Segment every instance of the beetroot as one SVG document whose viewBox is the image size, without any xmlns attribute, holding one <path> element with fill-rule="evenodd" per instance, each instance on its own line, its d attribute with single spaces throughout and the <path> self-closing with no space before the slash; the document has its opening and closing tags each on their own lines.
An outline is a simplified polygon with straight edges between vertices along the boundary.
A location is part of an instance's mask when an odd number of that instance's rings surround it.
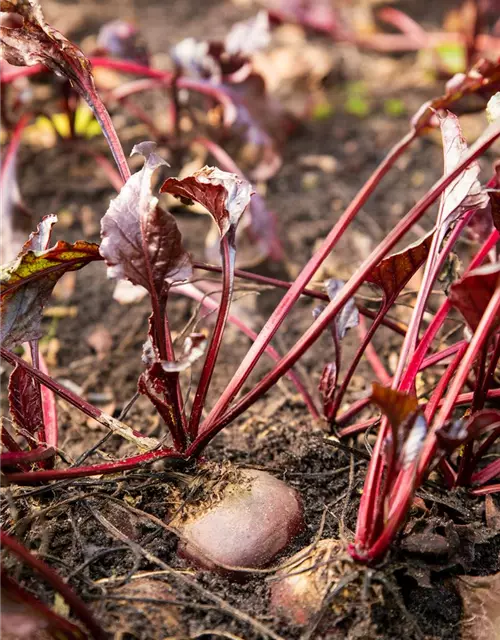
<svg viewBox="0 0 500 640">
<path fill-rule="evenodd" d="M 285 567 L 276 573 L 276 581 L 272 583 L 271 592 L 271 607 L 276 613 L 280 614 L 293 624 L 300 626 L 308 624 L 315 614 L 319 612 L 333 585 L 347 573 L 345 547 L 340 541 L 332 539 L 324 539 L 298 552 L 287 562 Z"/>
<path fill-rule="evenodd" d="M 265 566 L 278 554 L 285 549 L 292 539 L 303 528 L 303 507 L 299 494 L 280 480 L 266 472 L 247 469 L 235 469 L 220 478 L 210 489 L 210 495 L 189 509 L 188 513 L 182 514 L 172 522 L 181 537 L 178 553 L 198 567 L 228 573 L 232 567 L 258 568 Z"/>
</svg>

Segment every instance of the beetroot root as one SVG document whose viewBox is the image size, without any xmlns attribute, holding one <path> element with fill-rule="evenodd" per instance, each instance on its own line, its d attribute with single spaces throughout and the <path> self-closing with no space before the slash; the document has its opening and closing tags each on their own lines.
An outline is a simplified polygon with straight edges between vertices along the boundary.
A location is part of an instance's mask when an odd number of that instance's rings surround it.
<svg viewBox="0 0 500 640">
<path fill-rule="evenodd" d="M 230 480 L 215 488 L 210 498 L 201 502 L 196 509 L 191 508 L 187 516 L 175 520 L 172 524 L 178 531 L 181 538 L 178 553 L 198 567 L 230 574 L 232 568 L 260 568 L 272 561 L 275 556 L 285 549 L 292 539 L 303 528 L 303 507 L 299 494 L 280 480 L 266 472 L 255 470 L 244 469 L 233 472 Z"/>
</svg>

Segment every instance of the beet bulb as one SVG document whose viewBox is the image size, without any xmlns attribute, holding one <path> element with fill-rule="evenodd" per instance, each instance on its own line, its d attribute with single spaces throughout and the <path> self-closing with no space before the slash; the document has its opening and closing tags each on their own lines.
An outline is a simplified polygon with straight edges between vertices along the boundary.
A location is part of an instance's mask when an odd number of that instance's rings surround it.
<svg viewBox="0 0 500 640">
<path fill-rule="evenodd" d="M 271 607 L 274 612 L 284 617 L 293 624 L 300 626 L 308 624 L 316 613 L 321 609 L 325 598 L 330 591 L 331 587 L 349 571 L 345 548 L 340 541 L 332 539 L 324 539 L 303 549 L 289 559 L 285 567 L 277 572 L 271 588 Z"/>
<path fill-rule="evenodd" d="M 293 538 L 303 528 L 303 508 L 299 494 L 280 480 L 266 472 L 247 469 L 232 469 L 230 473 L 225 473 L 220 480 L 206 488 L 204 499 L 188 507 L 187 513 L 182 513 L 171 522 L 178 532 L 181 539 L 178 548 L 179 555 L 198 567 L 230 574 L 230 567 L 260 568 L 272 561 L 275 556 L 285 549 Z"/>
</svg>

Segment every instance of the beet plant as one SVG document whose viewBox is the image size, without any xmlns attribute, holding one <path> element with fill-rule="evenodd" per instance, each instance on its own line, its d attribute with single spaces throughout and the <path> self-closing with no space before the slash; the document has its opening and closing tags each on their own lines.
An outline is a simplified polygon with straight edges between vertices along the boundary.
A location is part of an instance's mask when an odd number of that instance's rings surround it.
<svg viewBox="0 0 500 640">
<path fill-rule="evenodd" d="M 62 76 L 89 104 L 104 133 L 119 172 L 118 192 L 101 221 L 102 245 L 81 242 L 50 244 L 55 216 L 45 216 L 16 258 L 1 269 L 2 358 L 15 367 L 9 380 L 9 401 L 16 432 L 2 428 L 2 472 L 8 484 L 32 484 L 127 471 L 161 459 L 182 467 L 198 461 L 215 436 L 268 392 L 284 374 L 290 375 L 314 418 L 320 417 L 313 397 L 292 367 L 326 330 L 331 334 L 333 359 L 325 365 L 320 386 L 325 424 L 340 437 L 363 431 L 367 424 L 344 425 L 372 401 L 384 414 L 366 478 L 355 537 L 347 551 L 356 563 L 375 565 L 385 557 L 406 518 L 416 490 L 434 468 L 438 468 L 447 487 L 465 486 L 477 495 L 497 491 L 498 460 L 484 465 L 485 456 L 500 435 L 500 413 L 487 403 L 500 395 L 493 382 L 499 356 L 500 281 L 497 254 L 499 209 L 497 173 L 484 187 L 480 181 L 477 160 L 500 136 L 496 93 L 500 90 L 500 64 L 479 60 L 471 70 L 450 80 L 445 95 L 425 104 L 412 121 L 409 133 L 389 151 L 292 284 L 236 269 L 238 227 L 258 199 L 236 163 L 212 140 L 205 143 L 222 168 L 206 166 L 183 178 L 168 177 L 156 191 L 154 178 L 165 163 L 152 142 L 137 144 L 131 152 L 145 157 L 142 169 L 132 174 L 108 113 L 94 86 L 90 62 L 77 47 L 46 23 L 36 2 L 15 3 L 2 0 L 1 7 L 11 20 L 0 27 L 6 61 L 27 69 L 4 71 L 1 82 L 51 70 Z M 60 276 L 94 261 L 105 261 L 109 277 L 127 281 L 149 297 L 152 312 L 142 354 L 144 366 L 137 390 L 151 401 L 166 427 L 162 440 L 145 436 L 119 418 L 107 415 L 49 376 L 38 353 L 43 308 Z M 179 552 L 198 566 L 228 572 L 264 567 L 285 549 L 304 524 L 300 496 L 283 482 L 265 472 L 215 468 L 201 499 L 185 514 L 175 514 L 171 524 L 180 538 Z M 347 231 L 350 224 L 401 154 L 430 129 L 440 129 L 443 140 L 445 172 L 364 261 L 348 281 L 330 280 L 323 291 L 307 288 L 319 268 Z M 186 45 L 177 51 L 177 70 L 169 75 L 129 60 L 94 57 L 93 64 L 143 76 L 142 90 L 154 81 L 171 88 L 175 111 L 180 88 L 193 89 L 222 103 L 226 116 L 237 102 L 237 90 L 183 77 L 184 68 L 197 64 L 197 73 L 244 74 L 249 61 L 227 40 L 224 47 Z M 58 442 L 53 393 L 137 447 L 138 455 L 103 464 L 55 467 Z M 361 357 L 367 350 L 376 369 L 380 364 L 369 343 L 382 324 L 404 334 L 398 368 L 393 378 L 374 385 L 372 395 L 340 415 L 342 400 Z M 199 203 L 211 216 L 219 234 L 220 266 L 197 261 L 186 251 L 174 216 L 159 204 L 160 193 L 167 193 L 185 203 Z M 447 298 L 425 330 L 420 329 L 432 287 L 456 242 L 479 215 L 485 217 L 487 232 L 463 276 L 451 284 Z M 273 285 L 287 291 L 259 333 L 255 334 L 230 310 L 236 278 Z M 176 292 L 192 297 L 216 314 L 211 336 L 196 331 L 185 337 L 181 354 L 174 346 L 168 302 Z M 252 338 L 252 345 L 226 387 L 208 410 L 207 399 L 228 322 Z M 86 607 L 57 574 L 3 531 L 2 543 L 59 591 L 93 637 L 106 637 Z M 310 327 L 282 357 L 270 343 L 302 295 L 321 301 Z M 492 123 L 469 149 L 453 110 L 470 94 L 489 102 Z M 54 617 L 9 577 L 2 583 L 9 601 L 23 603 L 47 628 L 82 637 L 66 620 Z M 405 329 L 386 317 L 408 281 L 423 264 L 424 276 L 409 326 Z M 453 307 L 459 310 L 469 327 L 463 339 L 441 351 L 432 352 L 433 340 Z M 415 378 L 422 369 L 452 359 L 426 406 L 415 395 Z M 342 337 L 359 322 L 359 313 L 372 320 L 341 382 Z M 436 201 L 440 200 L 435 226 L 420 241 L 396 253 L 390 253 Z M 221 273 L 221 295 L 217 301 L 191 282 L 195 270 Z M 382 290 L 382 303 L 375 313 L 356 304 L 354 296 L 365 282 Z M 239 396 L 265 352 L 276 361 L 270 371 Z M 183 372 L 202 364 L 192 401 L 184 386 Z M 317 553 L 328 562 L 343 551 L 337 541 L 324 541 Z M 314 574 L 307 554 L 292 563 L 304 575 Z M 14 352 L 22 343 L 30 344 L 31 365 Z M 304 603 L 295 619 L 300 623 L 318 606 Z M 13 154 L 26 119 L 19 121 L 9 148 Z M 322 579 L 343 586 L 345 579 L 325 570 Z M 281 585 L 290 611 L 296 606 L 286 586 Z M 269 226 L 264 225 L 261 241 L 269 242 Z M 326 593 L 319 582 L 315 587 L 321 601 Z M 122 98 L 134 93 L 129 85 Z"/>
</svg>

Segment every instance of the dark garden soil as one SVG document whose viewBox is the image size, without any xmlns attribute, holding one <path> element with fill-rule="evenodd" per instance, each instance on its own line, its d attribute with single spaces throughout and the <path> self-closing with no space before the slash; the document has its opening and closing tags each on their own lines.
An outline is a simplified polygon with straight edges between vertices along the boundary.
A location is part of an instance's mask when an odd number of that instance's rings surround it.
<svg viewBox="0 0 500 640">
<path fill-rule="evenodd" d="M 305 529 L 273 566 L 320 538 L 352 539 L 373 433 L 346 442 L 347 451 L 326 440 L 325 425 L 312 420 L 289 380 L 284 380 L 219 436 L 207 450 L 200 468 L 182 469 L 163 462 L 121 475 L 58 482 L 48 487 L 11 487 L 3 492 L 3 515 L 14 534 L 58 571 L 91 606 L 98 620 L 118 639 L 209 638 L 297 638 L 466 639 L 461 630 L 462 604 L 457 585 L 460 575 L 490 575 L 500 570 L 500 535 L 485 534 L 484 499 L 441 491 L 438 477 L 430 479 L 413 510 L 410 523 L 385 564 L 371 571 L 345 564 L 343 573 L 358 572 L 334 600 L 326 598 L 321 614 L 301 629 L 272 614 L 268 598 L 275 571 L 241 572 L 236 581 L 211 573 L 196 572 L 176 555 L 177 536 L 167 528 L 171 515 L 198 497 L 210 468 L 217 462 L 268 470 L 299 491 L 305 506 Z M 424 80 L 415 72 L 415 56 L 383 56 L 341 48 L 332 54 L 331 68 L 321 85 L 327 100 L 336 108 L 328 116 L 301 121 L 285 145 L 282 170 L 267 185 L 266 199 L 277 218 L 286 257 L 282 264 L 264 263 L 255 268 L 261 273 L 291 280 L 387 151 L 407 130 L 409 117 L 422 102 L 441 91 L 444 80 Z M 114 283 L 107 280 L 104 264 L 95 263 L 76 273 L 76 285 L 68 282 L 50 306 L 43 349 L 52 374 L 116 417 L 135 392 L 149 312 L 147 300 L 125 307 L 112 299 Z M 94 163 L 66 142 L 50 148 L 22 148 L 19 180 L 24 200 L 38 217 L 58 212 L 57 238 L 99 241 L 99 222 L 114 192 Z M 99 2 L 50 2 L 44 7 L 49 21 L 79 43 L 95 33 L 103 22 L 118 16 L 137 20 L 153 54 L 167 53 L 170 46 L 186 37 L 221 37 L 231 24 L 256 12 L 249 3 L 140 0 L 126 4 Z M 442 173 L 442 154 L 439 145 L 429 138 L 417 142 L 400 160 L 352 225 L 352 229 L 317 277 L 347 278 L 375 245 Z M 102 427 L 59 400 L 60 449 L 71 464 L 106 436 Z M 257 331 L 282 294 L 238 283 L 237 309 Z M 249 340 L 230 326 L 217 365 L 209 403 L 214 401 L 248 349 Z M 177 217 L 187 249 L 201 258 L 209 220 L 179 207 Z M 284 353 L 310 323 L 315 303 L 301 300 L 273 344 Z M 142 433 L 161 438 L 165 429 L 146 398 L 140 397 L 125 420 Z M 298 369 L 315 391 L 323 366 L 332 351 L 327 335 L 301 359 Z M 133 446 L 113 435 L 87 457 L 88 464 L 108 461 L 136 453 Z M 346 112 L 346 82 L 367 82 L 370 111 L 363 117 Z M 373 343 L 391 373 L 401 339 L 382 329 Z M 344 408 L 368 393 L 374 374 L 365 360 L 354 377 Z M 136 123 L 116 112 L 116 122 L 126 150 L 148 135 Z M 436 28 L 450 3 L 438 3 L 422 16 L 421 2 L 400 3 L 425 24 Z M 53 606 L 55 595 L 11 559 L 20 582 Z M 193 303 L 173 295 L 170 314 L 178 333 L 191 318 Z M 465 134 L 473 137 L 483 121 L 474 116 L 465 118 Z M 352 330 L 344 348 L 344 367 L 359 338 Z M 398 116 L 388 112 L 387 99 L 401 100 L 405 111 Z M 422 379 L 423 390 L 442 374 L 442 367 Z M 334 46 L 320 38 L 308 38 L 328 53 Z M 176 175 L 182 165 L 172 160 L 167 175 Z M 397 309 L 398 320 L 406 321 L 408 311 L 403 305 Z M 269 370 L 264 358 L 255 376 Z M 161 95 L 152 107 L 161 114 Z M 432 210 L 421 226 L 428 229 Z M 374 298 L 378 292 L 366 289 L 363 293 Z M 64 604 L 55 600 L 64 615 Z"/>
</svg>

